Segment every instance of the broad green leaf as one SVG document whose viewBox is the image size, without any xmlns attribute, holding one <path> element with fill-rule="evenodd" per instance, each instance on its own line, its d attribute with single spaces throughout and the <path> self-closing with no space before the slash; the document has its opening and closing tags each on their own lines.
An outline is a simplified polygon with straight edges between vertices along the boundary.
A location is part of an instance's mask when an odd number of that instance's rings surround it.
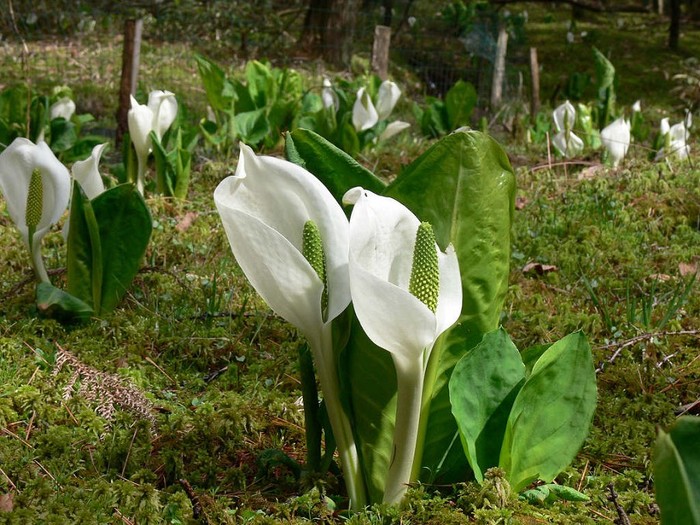
<svg viewBox="0 0 700 525">
<path fill-rule="evenodd" d="M 249 60 L 246 65 L 245 70 L 248 92 L 256 108 L 264 108 L 276 98 L 276 83 L 271 70 L 269 66 L 256 60 Z"/>
<path fill-rule="evenodd" d="M 456 365 L 449 382 L 449 389 L 452 412 L 457 422 L 464 451 L 477 481 L 482 482 L 484 472 L 489 468 L 498 466 L 500 453 L 507 422 L 513 402 L 525 380 L 525 369 L 518 350 L 512 342 L 505 330 L 501 328 L 485 335 L 481 342 L 467 353 Z"/>
<path fill-rule="evenodd" d="M 469 125 L 472 112 L 477 102 L 477 92 L 472 84 L 459 79 L 450 89 L 445 96 L 445 106 L 450 130 L 454 130 L 460 127 Z"/>
<path fill-rule="evenodd" d="M 661 525 L 700 525 L 700 446 L 700 417 L 684 416 L 679 418 L 667 433 L 660 430 L 654 450 L 654 482 L 657 501 L 661 510 Z"/>
<path fill-rule="evenodd" d="M 595 408 L 596 398 L 595 372 L 590 347 L 582 332 L 576 332 L 551 345 L 536 362 L 530 375 L 515 399 L 507 425 L 499 465 L 505 470 L 513 490 L 520 491 L 530 483 L 538 479 L 550 481 L 571 463 L 587 436 Z"/>
<path fill-rule="evenodd" d="M 543 486 L 546 486 L 550 491 L 550 493 L 554 494 L 558 498 L 567 501 L 588 501 L 591 499 L 584 494 L 570 487 L 564 485 L 554 484 L 547 484 Z"/>
<path fill-rule="evenodd" d="M 58 321 L 65 324 L 71 324 L 88 320 L 93 314 L 92 308 L 84 302 L 70 294 L 48 283 L 43 282 L 37 284 L 36 293 L 37 307 L 41 315 Z"/>
<path fill-rule="evenodd" d="M 99 313 L 107 313 L 114 309 L 137 273 L 148 244 L 152 229 L 152 221 L 150 212 L 142 196 L 133 185 L 128 184 L 114 187 L 104 192 L 93 200 L 92 204 L 99 227 L 102 245 L 103 271 L 102 302 Z"/>
<path fill-rule="evenodd" d="M 615 77 L 615 69 L 611 62 L 596 48 L 593 48 L 596 73 L 596 84 L 598 100 L 597 103 L 598 116 L 597 123 L 599 129 L 603 129 L 612 119 L 615 109 L 615 89 L 614 85 Z"/>
<path fill-rule="evenodd" d="M 74 146 L 78 138 L 75 124 L 62 118 L 52 119 L 50 123 L 51 150 L 57 154 L 68 150 Z"/>
<path fill-rule="evenodd" d="M 252 111 L 237 113 L 234 118 L 234 123 L 242 141 L 254 147 L 260 144 L 270 132 L 270 125 L 267 118 L 266 110 L 263 108 Z"/>
<path fill-rule="evenodd" d="M 318 178 L 329 190 L 340 203 L 344 194 L 353 187 L 360 186 L 376 193 L 381 193 L 386 185 L 382 181 L 347 154 L 313 131 L 302 129 L 298 129 L 285 134 L 286 142 L 286 153 L 289 160 L 304 167 Z"/>
<path fill-rule="evenodd" d="M 452 414 L 449 400 L 448 383 L 453 368 L 466 352 L 480 342 L 484 334 L 497 329 L 508 283 L 510 256 L 511 226 L 514 209 L 515 183 L 514 174 L 507 157 L 499 144 L 489 136 L 477 131 L 460 131 L 441 139 L 405 169 L 383 193 L 400 201 L 415 213 L 420 220 L 430 222 L 433 226 L 438 243 L 443 249 L 452 242 L 459 260 L 463 292 L 463 310 L 457 325 L 444 334 L 436 343 L 431 360 L 437 359 L 432 378 L 427 379 L 426 388 L 431 388 L 432 396 L 427 434 L 424 446 L 422 475 L 429 475 L 442 482 L 463 480 L 470 469 L 458 441 L 454 447 L 457 425 Z"/>
<path fill-rule="evenodd" d="M 231 107 L 233 99 L 231 95 L 231 88 L 222 69 L 213 62 L 201 55 L 195 53 L 195 58 L 205 91 L 209 105 L 215 110 L 220 111 L 228 111 Z"/>
<path fill-rule="evenodd" d="M 536 362 L 542 355 L 552 344 L 540 344 L 538 345 L 534 345 L 525 349 L 521 351 L 521 358 L 525 366 L 526 370 L 526 376 L 529 377 Z"/>
</svg>

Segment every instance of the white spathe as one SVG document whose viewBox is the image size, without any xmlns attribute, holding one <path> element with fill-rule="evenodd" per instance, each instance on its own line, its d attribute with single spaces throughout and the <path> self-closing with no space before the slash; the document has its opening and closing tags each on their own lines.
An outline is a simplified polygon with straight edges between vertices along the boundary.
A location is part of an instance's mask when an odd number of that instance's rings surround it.
<svg viewBox="0 0 700 525">
<path fill-rule="evenodd" d="M 332 109 L 336 112 L 339 108 L 339 99 L 337 94 L 333 88 L 331 81 L 327 78 L 323 78 L 323 86 L 321 91 L 321 95 L 322 101 L 324 108 L 328 109 Z"/>
<path fill-rule="evenodd" d="M 373 127 L 379 120 L 377 111 L 369 95 L 364 88 L 361 88 L 357 91 L 356 100 L 353 106 L 352 121 L 353 125 L 357 131 L 364 131 Z"/>
<path fill-rule="evenodd" d="M 392 137 L 404 130 L 410 127 L 410 123 L 402 121 L 394 121 L 389 123 L 382 133 L 380 134 L 379 139 L 380 142 L 387 140 Z"/>
<path fill-rule="evenodd" d="M 567 100 L 565 102 L 556 108 L 553 112 L 553 118 L 555 125 L 556 131 L 559 132 L 570 130 L 574 128 L 576 117 L 576 111 L 573 105 Z"/>
<path fill-rule="evenodd" d="M 151 110 L 153 115 L 152 129 L 160 140 L 176 119 L 178 110 L 177 100 L 173 92 L 162 90 L 154 90 L 149 93 L 148 106 Z"/>
<path fill-rule="evenodd" d="M 41 256 L 41 241 L 51 226 L 57 222 L 66 209 L 69 201 L 71 181 L 69 172 L 57 158 L 45 142 L 34 143 L 25 138 L 16 138 L 0 155 L 0 188 L 5 198 L 8 213 L 15 223 L 32 256 L 33 265 L 38 277 L 45 282 L 49 281 Z M 41 216 L 30 243 L 27 221 L 27 208 L 30 183 L 34 169 L 40 172 L 42 191 Z"/>
<path fill-rule="evenodd" d="M 73 100 L 69 97 L 62 97 L 55 102 L 50 106 L 49 111 L 50 119 L 52 120 L 56 118 L 63 118 L 66 120 L 70 120 L 76 110 L 76 106 Z"/>
<path fill-rule="evenodd" d="M 552 143 L 559 152 L 566 158 L 572 158 L 582 153 L 584 146 L 583 140 L 572 132 L 560 131 L 552 137 Z"/>
<path fill-rule="evenodd" d="M 397 102 L 401 95 L 401 91 L 397 85 L 393 81 L 385 80 L 380 85 L 377 95 L 376 112 L 377 110 L 378 120 L 383 120 L 387 119 L 393 110 Z"/>
<path fill-rule="evenodd" d="M 608 152 L 614 166 L 617 166 L 627 153 L 631 140 L 631 127 L 629 122 L 624 117 L 620 117 L 604 128 L 600 133 L 601 141 Z"/>
<path fill-rule="evenodd" d="M 105 189 L 104 183 L 99 172 L 99 163 L 102 153 L 109 143 L 103 143 L 95 146 L 87 159 L 75 162 L 71 169 L 73 177 L 78 183 L 89 200 L 91 200 L 101 194 Z"/>
</svg>

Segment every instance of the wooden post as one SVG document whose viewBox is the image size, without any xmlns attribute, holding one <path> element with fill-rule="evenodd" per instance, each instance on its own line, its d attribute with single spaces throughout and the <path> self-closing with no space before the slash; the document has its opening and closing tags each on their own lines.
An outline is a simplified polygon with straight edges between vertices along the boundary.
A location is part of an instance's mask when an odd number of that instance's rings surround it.
<svg viewBox="0 0 700 525">
<path fill-rule="evenodd" d="M 119 106 L 117 112 L 116 144 L 119 145 L 123 136 L 128 130 L 128 111 L 130 108 L 130 96 L 136 92 L 140 55 L 140 49 L 142 37 L 143 20 L 130 19 L 125 21 L 122 60 L 122 67 L 119 97 Z"/>
<path fill-rule="evenodd" d="M 539 93 L 540 89 L 539 76 L 539 69 L 537 49 L 533 47 L 530 50 L 531 87 L 531 98 L 530 109 L 531 119 L 533 123 L 540 108 L 540 100 Z"/>
<path fill-rule="evenodd" d="M 371 63 L 373 71 L 383 80 L 387 80 L 388 74 L 389 53 L 391 36 L 391 28 L 383 25 L 377 25 L 375 28 Z"/>
<path fill-rule="evenodd" d="M 502 95 L 503 83 L 505 75 L 505 59 L 507 50 L 508 34 L 504 24 L 500 24 L 496 49 L 496 55 L 494 60 L 491 95 L 491 110 L 494 111 L 501 105 L 502 99 Z"/>
</svg>

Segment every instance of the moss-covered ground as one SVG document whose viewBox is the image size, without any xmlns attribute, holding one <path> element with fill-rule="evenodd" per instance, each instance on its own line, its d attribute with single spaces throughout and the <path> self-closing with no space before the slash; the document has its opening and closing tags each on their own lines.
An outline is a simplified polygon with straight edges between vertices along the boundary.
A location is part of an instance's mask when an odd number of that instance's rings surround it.
<svg viewBox="0 0 700 525">
<path fill-rule="evenodd" d="M 591 501 L 534 506 L 518 500 L 497 473 L 483 485 L 415 486 L 400 509 L 379 505 L 352 516 L 343 511 L 342 487 L 333 475 L 324 480 L 297 479 L 293 460 L 303 462 L 305 445 L 296 356 L 302 339 L 292 327 L 271 313 L 247 282 L 235 263 L 211 197 L 216 184 L 235 168 L 235 159 L 201 151 L 196 157 L 190 194 L 185 201 L 149 197 L 155 230 L 143 266 L 122 304 L 107 317 L 70 328 L 38 316 L 34 303 L 34 287 L 27 254 L 4 206 L 0 200 L 0 524 L 298 523 L 403 524 L 502 523 L 612 523 L 621 518 L 610 492 L 632 525 L 660 522 L 653 491 L 652 450 L 658 427 L 668 427 L 680 412 L 698 413 L 700 391 L 700 285 L 693 280 L 700 263 L 700 173 L 696 146 L 687 162 L 650 163 L 643 147 L 636 146 L 621 168 L 548 164 L 545 148 L 514 143 L 501 136 L 516 166 L 518 185 L 510 285 L 501 321 L 519 348 L 556 339 L 582 328 L 591 342 L 598 371 L 599 400 L 591 432 L 575 462 L 556 480 L 584 492 Z M 359 159 L 380 176 L 390 177 L 429 146 L 426 139 L 404 137 Z M 59 228 L 44 238 L 45 259 L 55 285 L 63 285 L 66 248 Z M 672 107 L 667 85 L 644 84 L 644 92 L 661 113 Z M 637 60 L 622 53 L 616 65 L 624 78 L 642 80 Z M 99 105 L 109 92 L 91 84 L 85 88 Z M 546 48 L 546 31 L 534 37 Z M 608 35 L 600 24 L 595 34 Z M 640 48 L 651 43 L 640 36 Z M 182 90 L 197 93 L 191 83 Z"/>
</svg>

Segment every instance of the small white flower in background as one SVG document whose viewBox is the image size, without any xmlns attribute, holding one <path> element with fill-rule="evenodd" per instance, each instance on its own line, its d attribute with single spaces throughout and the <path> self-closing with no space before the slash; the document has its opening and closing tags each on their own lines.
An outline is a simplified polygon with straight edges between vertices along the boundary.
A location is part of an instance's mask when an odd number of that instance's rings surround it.
<svg viewBox="0 0 700 525">
<path fill-rule="evenodd" d="M 8 213 L 15 223 L 31 255 L 33 267 L 38 278 L 44 282 L 50 282 L 41 255 L 41 241 L 52 225 L 58 221 L 66 209 L 69 201 L 71 181 L 69 173 L 65 166 L 59 161 L 45 142 L 34 143 L 25 138 L 16 138 L 0 155 L 0 187 L 5 199 Z"/>
<path fill-rule="evenodd" d="M 401 91 L 397 85 L 391 81 L 387 80 L 382 82 L 378 90 L 376 109 L 378 117 L 378 120 L 384 120 L 389 117 L 401 95 Z"/>
<path fill-rule="evenodd" d="M 139 104 L 135 97 L 131 96 L 131 107 L 128 113 L 128 125 L 130 137 L 137 155 L 138 164 L 137 187 L 139 191 L 143 196 L 145 180 L 144 180 L 148 156 L 152 148 L 150 134 L 153 130 L 160 141 L 164 134 L 174 121 L 177 115 L 178 106 L 175 96 L 171 91 L 154 90 L 149 93 L 148 105 Z"/>
<path fill-rule="evenodd" d="M 575 124 L 576 114 L 576 110 L 569 100 L 566 100 L 565 102 L 556 108 L 553 112 L 553 118 L 557 132 L 562 131 L 571 130 Z"/>
<path fill-rule="evenodd" d="M 357 93 L 356 100 L 353 107 L 352 120 L 353 125 L 357 131 L 363 131 L 371 128 L 379 121 L 377 111 L 369 95 L 364 88 L 360 88 Z"/>
<path fill-rule="evenodd" d="M 684 122 L 683 122 L 672 125 L 669 132 L 670 141 L 668 147 L 668 154 L 673 155 L 680 160 L 687 158 L 689 154 L 689 147 L 687 144 L 687 138 L 689 133 Z"/>
<path fill-rule="evenodd" d="M 322 101 L 324 108 L 328 109 L 332 109 L 336 112 L 339 108 L 339 102 L 338 95 L 332 87 L 331 81 L 327 78 L 323 78 L 323 85 L 321 95 Z"/>
<path fill-rule="evenodd" d="M 576 111 L 573 105 L 567 100 L 553 111 L 553 118 L 557 132 L 552 138 L 552 143 L 555 147 L 564 157 L 569 158 L 577 156 L 583 151 L 584 145 L 583 141 L 572 130 L 575 124 L 576 118 Z"/>
<path fill-rule="evenodd" d="M 410 127 L 410 125 L 408 122 L 400 121 L 393 121 L 386 127 L 379 137 L 380 142 L 387 140 L 392 137 L 404 130 Z"/>
<path fill-rule="evenodd" d="M 574 43 L 575 37 L 573 32 L 572 31 L 568 31 L 566 35 L 566 39 L 569 44 L 570 44 Z"/>
<path fill-rule="evenodd" d="M 173 92 L 161 90 L 154 90 L 149 93 L 148 106 L 153 113 L 153 118 L 152 129 L 160 141 L 164 134 L 170 127 L 176 119 L 178 110 L 177 100 Z"/>
<path fill-rule="evenodd" d="M 581 38 L 585 38 L 588 34 L 588 32 L 586 31 L 582 31 L 580 34 Z"/>
<path fill-rule="evenodd" d="M 685 123 L 685 127 L 689 130 L 692 126 L 693 120 L 693 116 L 691 111 L 686 109 Z"/>
<path fill-rule="evenodd" d="M 58 118 L 63 118 L 66 120 L 70 120 L 76 110 L 76 106 L 74 102 L 71 98 L 67 97 L 62 97 L 52 104 L 49 109 L 49 114 L 51 120 Z"/>
<path fill-rule="evenodd" d="M 409 27 L 413 27 L 414 26 L 416 22 L 416 18 L 413 16 L 409 16 L 407 20 Z"/>
<path fill-rule="evenodd" d="M 632 106 L 632 111 L 635 112 L 641 112 L 641 104 L 640 100 L 637 100 Z"/>
<path fill-rule="evenodd" d="M 660 122 L 660 133 L 662 136 L 668 134 L 670 130 L 669 118 L 663 118 Z"/>
<path fill-rule="evenodd" d="M 602 143 L 608 152 L 613 163 L 613 166 L 617 166 L 627 153 L 631 140 L 631 127 L 629 122 L 623 117 L 617 119 L 603 129 L 600 134 Z"/>
</svg>

